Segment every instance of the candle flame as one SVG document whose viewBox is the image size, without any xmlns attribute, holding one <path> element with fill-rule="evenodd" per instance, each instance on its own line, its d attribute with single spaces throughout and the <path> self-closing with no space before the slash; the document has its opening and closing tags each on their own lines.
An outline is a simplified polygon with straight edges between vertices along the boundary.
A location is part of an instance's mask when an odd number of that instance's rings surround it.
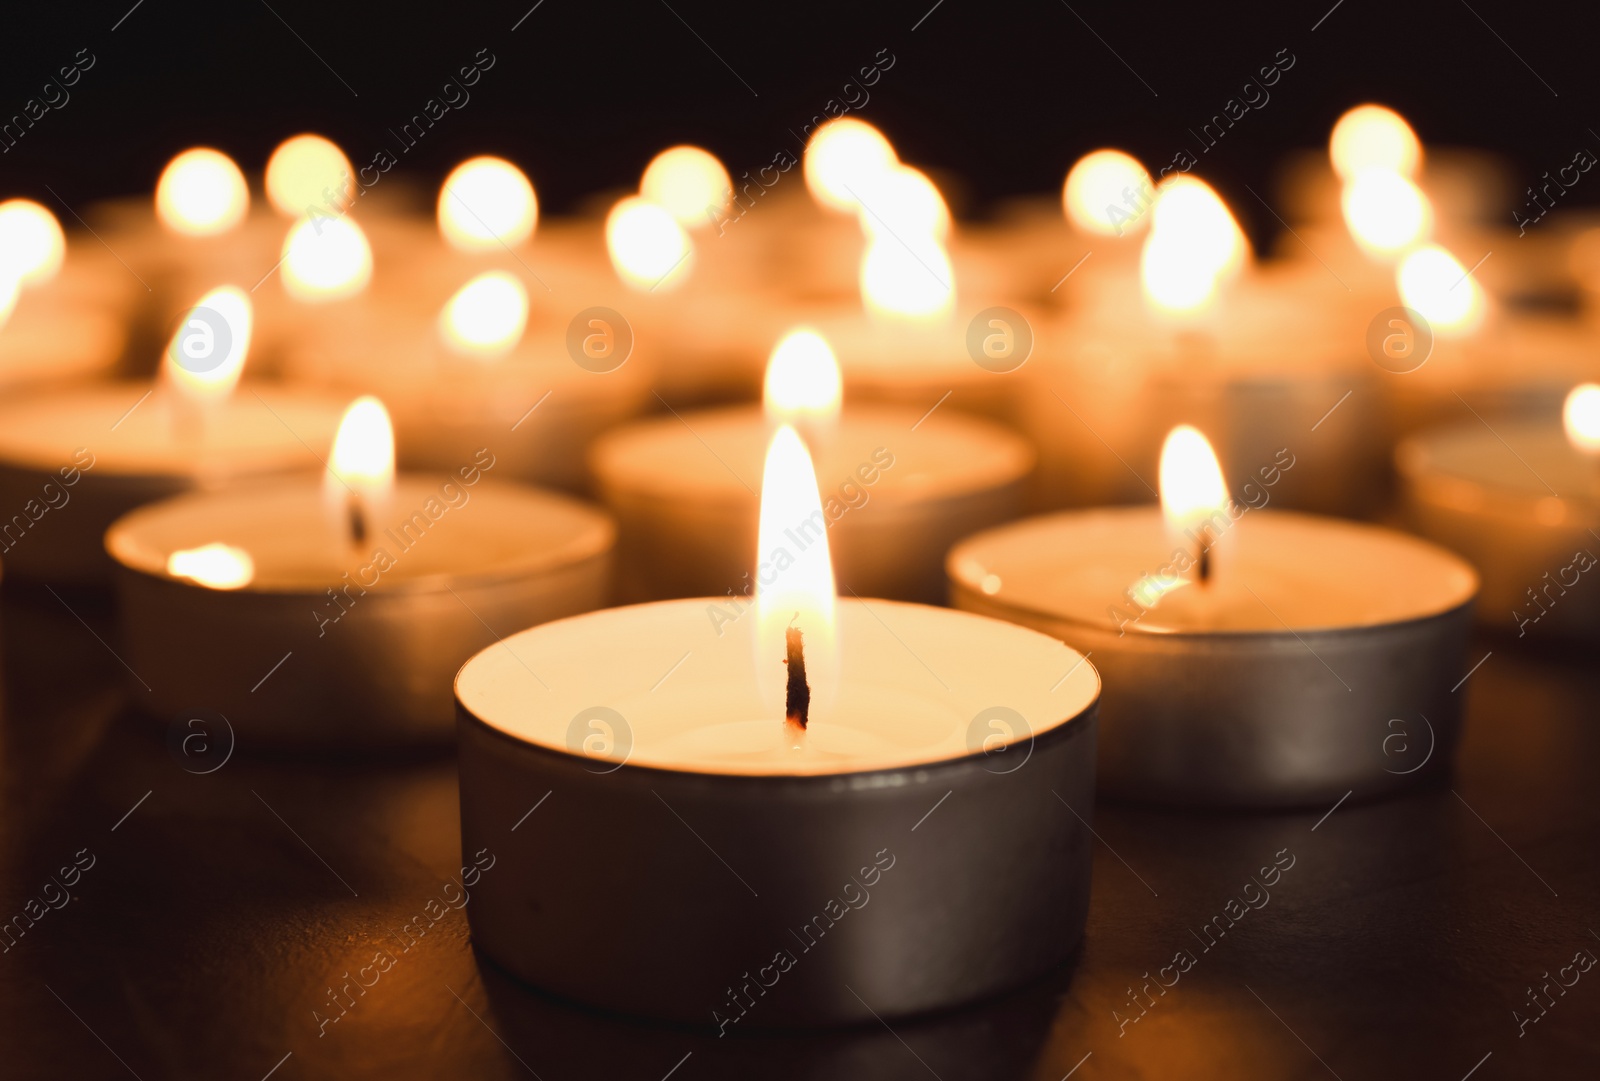
<svg viewBox="0 0 1600 1081">
<path fill-rule="evenodd" d="M 1600 455 L 1600 384 L 1585 383 L 1574 387 L 1566 396 L 1563 407 L 1563 425 L 1568 439 L 1574 448 L 1591 455 Z"/>
<path fill-rule="evenodd" d="M 170 161 L 158 181 L 155 198 L 157 215 L 164 225 L 175 232 L 189 236 L 212 236 L 228 232 L 244 218 L 249 206 L 249 193 L 243 174 L 231 158 L 218 150 L 202 147 L 184 151 Z"/>
<path fill-rule="evenodd" d="M 1249 258 L 1249 245 L 1225 203 L 1209 185 L 1193 177 L 1179 177 L 1161 185 L 1151 215 L 1151 232 L 1142 251 L 1141 275 L 1146 294 L 1158 308 L 1175 313 L 1196 312 L 1209 304 L 1224 280 L 1239 270 Z"/>
<path fill-rule="evenodd" d="M 465 161 L 449 174 L 441 188 L 437 208 L 438 223 L 443 237 L 450 246 L 464 252 L 488 251 L 500 247 L 515 247 L 531 237 L 537 225 L 538 207 L 535 191 L 525 174 L 510 162 L 494 156 L 479 156 Z"/>
<path fill-rule="evenodd" d="M 693 242 L 678 221 L 663 206 L 636 196 L 630 196 L 619 201 L 609 213 L 605 228 L 608 253 L 620 278 L 634 288 L 648 292 L 673 290 L 686 280 L 693 263 Z"/>
<path fill-rule="evenodd" d="M 372 396 L 361 396 L 347 408 L 340 422 L 324 476 L 324 494 L 332 507 L 349 506 L 352 499 L 371 517 L 376 515 L 392 490 L 395 473 L 395 454 L 393 429 L 388 412 L 380 400 Z"/>
<path fill-rule="evenodd" d="M 808 328 L 799 328 L 789 332 L 773 350 L 767 366 L 764 384 L 764 408 L 769 418 L 788 424 L 802 417 L 829 420 L 837 416 L 842 395 L 842 378 L 837 360 L 828 342 L 822 335 Z"/>
<path fill-rule="evenodd" d="M 1159 468 L 1160 498 L 1164 516 L 1170 529 L 1178 533 L 1210 521 L 1219 513 L 1225 515 L 1229 498 L 1218 460 L 1208 440 L 1198 429 L 1188 425 L 1180 425 L 1168 433 L 1162 449 Z"/>
<path fill-rule="evenodd" d="M 184 316 L 162 360 L 163 376 L 176 388 L 185 400 L 201 403 L 228 398 L 239 381 L 249 352 L 253 326 L 253 308 L 249 296 L 236 286 L 222 286 L 207 293 Z"/>
<path fill-rule="evenodd" d="M 1366 169 L 1376 167 L 1410 178 L 1414 177 L 1422 160 L 1422 146 L 1414 131 L 1402 116 L 1389 108 L 1374 104 L 1365 104 L 1351 109 L 1341 116 L 1332 130 L 1328 147 L 1332 166 L 1341 179 L 1348 181 Z"/>
<path fill-rule="evenodd" d="M 1436 334 L 1447 336 L 1460 336 L 1471 332 L 1481 323 L 1486 305 L 1481 289 L 1464 266 L 1442 247 L 1430 245 L 1412 252 L 1401 261 L 1397 273 L 1398 290 L 1404 305 L 1417 311 L 1427 320 Z"/>
<path fill-rule="evenodd" d="M 291 295 L 304 301 L 319 302 L 344 298 L 361 292 L 370 280 L 373 262 L 371 248 L 362 229 L 351 219 L 313 217 L 299 222 L 291 228 L 284 242 L 282 272 L 284 286 Z"/>
<path fill-rule="evenodd" d="M 20 284 L 17 279 L 6 274 L 0 272 L 0 330 L 3 328 L 15 306 L 19 294 Z"/>
<path fill-rule="evenodd" d="M 877 175 L 889 170 L 899 163 L 897 154 L 887 138 L 874 126 L 858 119 L 846 117 L 831 120 L 818 127 L 811 137 L 805 150 L 803 171 L 807 188 L 821 206 L 838 212 L 855 213 L 858 207 L 858 194 Z"/>
<path fill-rule="evenodd" d="M 1121 235 L 1146 227 L 1147 199 L 1151 198 L 1151 178 L 1141 163 L 1128 154 L 1112 149 L 1100 149 L 1087 154 L 1071 167 L 1063 187 L 1063 204 L 1067 218 L 1074 227 L 1082 231 L 1102 235 Z"/>
<path fill-rule="evenodd" d="M 924 320 L 949 313 L 954 308 L 955 298 L 953 267 L 942 245 L 933 237 L 883 237 L 872 240 L 863 256 L 860 271 L 860 291 L 867 309 L 875 314 Z"/>
<path fill-rule="evenodd" d="M 763 474 L 758 535 L 756 589 L 758 670 L 764 687 L 776 688 L 780 661 L 785 655 L 785 631 L 793 624 L 804 636 L 807 671 L 814 689 L 820 684 L 825 698 L 837 683 L 834 674 L 836 592 L 827 535 L 827 526 L 811 457 L 796 431 L 786 424 L 778 429 L 769 446 Z"/>
<path fill-rule="evenodd" d="M 20 285 L 35 285 L 51 280 L 59 270 L 65 255 L 65 238 L 59 223 L 51 211 L 34 201 L 18 198 L 0 202 L 0 280 L 10 279 Z"/>
<path fill-rule="evenodd" d="M 169 575 L 191 580 L 205 587 L 220 590 L 234 590 L 248 585 L 253 580 L 255 569 L 253 559 L 246 550 L 220 542 L 213 542 L 195 548 L 176 550 L 169 555 L 166 568 Z"/>
<path fill-rule="evenodd" d="M 447 347 L 459 354 L 490 358 L 505 354 L 516 346 L 525 331 L 529 309 L 528 293 L 519 278 L 503 271 L 487 271 L 470 280 L 453 295 L 441 312 L 440 333 Z"/>
<path fill-rule="evenodd" d="M 935 241 L 943 241 L 948 238 L 951 226 L 951 216 L 944 199 L 937 187 L 924 173 L 910 166 L 896 164 L 863 178 L 859 186 L 851 185 L 858 198 L 858 218 L 864 233 L 872 241 L 901 237 L 931 238 Z"/>
<path fill-rule="evenodd" d="M 295 219 L 311 213 L 334 215 L 342 213 L 353 198 L 352 184 L 353 170 L 347 157 L 334 142 L 314 134 L 301 134 L 286 140 L 275 149 L 266 166 L 264 184 L 269 202 L 282 215 Z"/>
<path fill-rule="evenodd" d="M 717 216 L 726 212 L 732 199 L 731 178 L 721 162 L 711 153 L 695 146 L 681 145 L 664 150 L 649 163 L 641 179 L 639 195 L 667 210 L 679 224 L 688 229 L 695 230 L 712 224 Z"/>
<path fill-rule="evenodd" d="M 1374 255 L 1394 255 L 1407 249 L 1426 238 L 1432 223 L 1432 209 L 1429 201 L 1420 189 L 1403 175 L 1383 168 L 1371 167 L 1362 170 L 1345 184 L 1341 198 L 1341 208 L 1349 230 L 1363 249 Z"/>
</svg>

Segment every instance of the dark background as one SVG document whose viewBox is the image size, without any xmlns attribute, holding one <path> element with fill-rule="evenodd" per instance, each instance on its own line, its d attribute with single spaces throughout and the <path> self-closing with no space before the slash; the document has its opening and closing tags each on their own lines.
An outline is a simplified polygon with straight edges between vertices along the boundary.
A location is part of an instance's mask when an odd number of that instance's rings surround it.
<svg viewBox="0 0 1600 1081">
<path fill-rule="evenodd" d="M 1198 167 L 1259 236 L 1271 221 L 1243 186 L 1264 190 L 1286 149 L 1321 146 L 1340 111 L 1363 100 L 1381 100 L 1410 117 L 1427 143 L 1485 146 L 1511 157 L 1515 192 L 1584 146 L 1600 152 L 1592 53 L 1600 16 L 1592 4 L 1518 4 L 1508 0 L 1342 1 L 1230 3 L 980 2 L 916 0 L 771 5 L 710 0 L 547 0 L 513 31 L 534 1 L 367 5 L 311 0 L 196 2 L 118 0 L 87 5 L 13 5 L 0 28 L 0 113 L 9 116 L 82 47 L 98 58 L 61 110 L 51 112 L 0 161 L 0 192 L 49 199 L 46 183 L 70 201 L 149 190 L 170 155 L 197 142 L 217 145 L 254 173 L 280 138 L 309 128 L 338 140 L 359 167 L 480 47 L 497 57 L 465 108 L 444 118 L 395 171 L 427 186 L 471 153 L 502 153 L 526 168 L 548 210 L 569 210 L 590 192 L 630 185 L 653 153 L 674 141 L 696 141 L 722 156 L 735 174 L 799 147 L 794 135 L 882 47 L 897 58 L 860 115 L 884 128 L 907 161 L 940 173 L 961 211 L 980 216 L 1006 195 L 1056 190 L 1075 157 L 1097 145 L 1121 145 L 1156 168 L 1196 141 L 1190 135 L 1283 47 L 1297 58 L 1261 111 L 1249 114 Z M 1572 191 L 1567 206 L 1600 200 L 1599 184 Z"/>
</svg>

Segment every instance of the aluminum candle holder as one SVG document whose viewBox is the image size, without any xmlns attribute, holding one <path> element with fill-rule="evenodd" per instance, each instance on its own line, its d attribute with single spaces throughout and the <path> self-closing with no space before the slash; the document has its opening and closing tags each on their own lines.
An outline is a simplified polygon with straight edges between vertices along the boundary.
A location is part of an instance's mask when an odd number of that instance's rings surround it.
<svg viewBox="0 0 1600 1081">
<path fill-rule="evenodd" d="M 608 610 L 521 632 L 500 648 L 485 650 L 465 665 L 456 683 L 464 851 L 496 854 L 467 905 L 475 945 L 517 977 L 561 996 L 613 1010 L 689 1023 L 720 1032 L 867 1021 L 954 1006 L 1020 983 L 1064 961 L 1079 942 L 1088 905 L 1098 676 L 1080 656 L 1039 634 L 961 613 L 878 600 L 839 602 L 839 718 L 813 717 L 801 747 L 787 747 L 782 715 L 761 712 L 748 634 L 714 631 L 701 598 Z"/>
</svg>

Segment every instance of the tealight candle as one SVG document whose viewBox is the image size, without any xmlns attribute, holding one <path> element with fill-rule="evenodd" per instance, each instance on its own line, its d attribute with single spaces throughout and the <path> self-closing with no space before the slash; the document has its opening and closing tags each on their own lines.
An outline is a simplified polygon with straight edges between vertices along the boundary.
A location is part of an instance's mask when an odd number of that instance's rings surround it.
<svg viewBox="0 0 1600 1081">
<path fill-rule="evenodd" d="M 1397 452 L 1405 518 L 1419 533 L 1462 554 L 1479 570 L 1483 583 L 1479 618 L 1489 626 L 1524 637 L 1532 633 L 1594 638 L 1600 631 L 1600 600 L 1586 580 L 1600 553 L 1600 427 L 1600 386 L 1584 383 L 1568 394 L 1561 423 L 1547 417 L 1494 420 L 1492 428 L 1477 420 L 1421 432 L 1404 441 Z"/>
<path fill-rule="evenodd" d="M 499 852 L 496 868 L 473 889 L 467 908 L 475 944 L 514 975 L 559 995 L 606 1008 L 705 1026 L 725 1034 L 743 1028 L 854 1022 L 943 1008 L 996 992 L 1062 962 L 1082 935 L 1091 853 L 1088 827 L 1098 676 L 1082 656 L 1041 634 L 963 613 L 887 601 L 834 598 L 825 539 L 760 587 L 753 611 L 729 626 L 707 616 L 726 601 L 706 597 L 607 610 L 522 632 L 466 663 L 456 680 L 463 850 Z M 761 533 L 776 531 L 822 506 L 807 454 L 794 430 L 783 426 L 774 437 L 763 474 Z M 569 933 L 577 920 L 609 929 L 603 951 Z"/>
<path fill-rule="evenodd" d="M 348 409 L 323 478 L 284 478 L 221 492 L 194 493 L 146 506 L 118 520 L 106 535 L 105 546 L 120 567 L 117 582 L 125 655 L 140 684 L 139 702 L 159 718 L 198 708 L 222 713 L 242 740 L 254 745 L 360 751 L 449 741 L 452 728 L 451 676 L 463 661 L 510 630 L 592 609 L 605 601 L 613 527 L 603 514 L 567 497 L 490 479 L 498 463 L 486 450 L 446 474 L 394 476 L 392 435 L 381 403 L 363 398 Z"/>
<path fill-rule="evenodd" d="M 235 391 L 245 364 L 251 336 L 251 305 L 243 291 L 227 286 L 207 294 L 189 311 L 162 360 L 162 372 L 155 381 L 87 384 L 23 395 L 0 406 L 0 503 L 8 516 L 0 526 L 0 545 L 12 570 L 25 577 L 72 584 L 101 584 L 112 568 L 101 546 L 101 536 L 113 520 L 134 506 L 191 489 L 224 487 L 251 478 L 319 468 L 318 449 L 326 447 L 339 420 L 339 403 L 299 390 L 263 384 Z"/>
<path fill-rule="evenodd" d="M 1035 518 L 970 538 L 953 548 L 948 563 L 955 606 L 1048 631 L 1093 657 L 1107 684 L 1099 763 L 1102 791 L 1160 803 L 1259 807 L 1316 805 L 1355 790 L 1365 797 L 1392 791 L 1446 770 L 1462 710 L 1459 684 L 1477 577 L 1466 563 L 1429 543 L 1372 526 L 1284 512 L 1250 512 L 1265 487 L 1282 479 L 1273 467 L 1243 487 L 1244 503 L 1229 499 L 1216 461 L 1200 433 L 1180 427 L 1168 438 L 1161 465 L 1161 508 L 1100 509 Z M 1386 740 L 1395 721 L 1412 734 L 1409 751 Z"/>
<path fill-rule="evenodd" d="M 748 406 L 701 411 L 644 421 L 607 433 L 595 443 L 590 458 L 598 492 L 619 521 L 619 592 L 629 600 L 716 594 L 743 596 L 773 567 L 808 547 L 826 528 L 844 586 L 858 594 L 928 601 L 942 599 L 941 561 L 950 544 L 975 528 L 1004 521 L 1018 513 L 1034 455 L 1024 442 L 996 425 L 949 410 L 923 411 L 885 406 L 852 406 L 840 412 L 840 372 L 825 337 L 801 328 L 778 344 L 769 367 L 765 409 Z M 774 423 L 793 419 L 802 425 L 815 452 L 826 493 L 824 516 L 814 522 L 796 519 L 770 549 L 757 550 L 753 529 L 762 458 Z"/>
</svg>

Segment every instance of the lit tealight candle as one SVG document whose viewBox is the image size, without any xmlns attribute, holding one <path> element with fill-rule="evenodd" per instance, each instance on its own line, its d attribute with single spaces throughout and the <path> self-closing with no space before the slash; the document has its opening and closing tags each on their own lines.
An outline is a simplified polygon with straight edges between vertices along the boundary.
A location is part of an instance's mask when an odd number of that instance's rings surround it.
<svg viewBox="0 0 1600 1081">
<path fill-rule="evenodd" d="M 324 477 L 284 478 L 218 492 L 197 492 L 142 507 L 117 521 L 106 534 L 105 547 L 120 567 L 117 582 L 125 650 L 143 708 L 166 719 L 186 709 L 210 709 L 225 715 L 241 740 L 256 745 L 372 752 L 403 745 L 448 742 L 452 731 L 451 678 L 463 661 L 510 630 L 589 610 L 605 601 L 613 527 L 603 514 L 567 497 L 492 479 L 496 460 L 486 449 L 445 475 L 395 475 L 392 433 L 382 403 L 363 398 L 350 406 L 334 440 Z"/>
<path fill-rule="evenodd" d="M 268 475 L 317 469 L 318 457 L 309 447 L 326 446 L 338 421 L 337 403 L 300 390 L 260 384 L 235 392 L 249 350 L 252 318 L 250 300 L 242 290 L 225 286 L 206 295 L 184 317 L 161 361 L 161 373 L 154 382 L 119 382 L 53 389 L 17 398 L 0 406 L 0 500 L 16 512 L 0 529 L 0 544 L 10 569 L 26 577 L 69 583 L 102 582 L 111 567 L 101 546 L 101 535 L 114 518 L 137 505 L 194 488 L 217 488 Z"/>
<path fill-rule="evenodd" d="M 605 229 L 607 249 L 618 277 L 631 288 L 645 292 L 671 292 L 687 281 L 693 268 L 694 245 L 692 239 L 673 214 L 664 207 L 641 197 L 631 196 L 619 201 L 608 215 Z"/>
<path fill-rule="evenodd" d="M 728 171 L 715 156 L 699 147 L 677 146 L 661 152 L 648 165 L 641 179 L 639 193 L 641 197 L 666 209 L 680 225 L 689 230 L 701 230 L 716 224 L 718 217 L 726 215 L 732 199 L 732 187 Z"/>
<path fill-rule="evenodd" d="M 513 974 L 565 997 L 612 1009 L 718 1028 L 852 1022 L 947 1007 L 1005 988 L 1060 963 L 1082 935 L 1092 839 L 1082 815 L 1091 801 L 1097 676 L 1085 658 L 1042 634 L 946 609 L 834 596 L 824 541 L 761 584 L 754 613 L 725 623 L 709 615 L 728 606 L 715 596 L 606 610 L 522 632 L 470 659 L 456 679 L 463 845 L 501 853 L 467 904 L 475 943 Z M 783 531 L 792 516 L 818 512 L 822 501 L 804 444 L 787 426 L 772 436 L 763 467 L 762 532 Z M 598 921 L 614 938 L 599 954 L 562 931 L 578 919 Z M 594 873 L 594 851 L 609 852 L 614 873 Z M 515 823 L 520 835 L 510 850 L 498 840 Z"/>
<path fill-rule="evenodd" d="M 275 149 L 266 166 L 264 184 L 269 202 L 279 214 L 290 218 L 335 216 L 344 212 L 355 197 L 354 172 L 348 159 L 336 144 L 318 135 L 302 134 L 286 140 Z"/>
<path fill-rule="evenodd" d="M 349 218 L 308 218 L 296 223 L 285 238 L 280 272 L 285 290 L 297 300 L 318 304 L 345 299 L 361 292 L 370 281 L 373 262 L 371 248 L 361 227 Z"/>
<path fill-rule="evenodd" d="M 0 203 L 0 280 L 10 280 L 25 286 L 34 286 L 51 280 L 60 270 L 65 254 L 65 237 L 57 219 L 48 209 L 33 201 L 24 199 L 11 199 Z"/>
<path fill-rule="evenodd" d="M 538 204 L 534 189 L 525 174 L 510 162 L 491 156 L 480 156 L 461 163 L 444 181 L 438 197 L 437 215 L 441 234 L 452 247 L 464 252 L 491 251 L 520 246 L 532 236 L 538 221 Z"/>
<path fill-rule="evenodd" d="M 1354 791 L 1366 797 L 1388 792 L 1446 770 L 1462 710 L 1459 684 L 1477 577 L 1466 563 L 1441 549 L 1403 534 L 1334 519 L 1252 509 L 1292 462 L 1266 465 L 1241 488 L 1242 502 L 1229 498 L 1210 447 L 1197 431 L 1179 429 L 1165 443 L 1161 473 L 1163 508 L 1101 509 L 1036 518 L 973 537 L 954 547 L 947 562 L 956 606 L 1051 632 L 1094 658 L 1107 683 L 1099 763 L 1103 790 L 1162 803 L 1240 806 L 1314 806 Z M 1399 718 L 1416 737 L 1403 760 L 1392 754 L 1390 720 Z"/>
<path fill-rule="evenodd" d="M 158 181 L 155 198 L 156 211 L 161 223 L 174 232 L 188 236 L 213 236 L 228 232 L 242 221 L 249 209 L 249 193 L 242 171 L 225 153 L 209 148 L 195 148 L 181 153 L 169 162 Z"/>
<path fill-rule="evenodd" d="M 1407 521 L 1420 533 L 1466 556 L 1484 580 L 1478 616 L 1488 626 L 1521 636 L 1600 638 L 1600 588 L 1590 582 L 1600 549 L 1594 530 L 1600 529 L 1600 385 L 1586 382 L 1570 389 L 1561 413 L 1494 419 L 1490 428 L 1475 418 L 1417 433 L 1402 443 L 1396 454 Z"/>
<path fill-rule="evenodd" d="M 592 449 L 591 462 L 598 490 L 620 522 L 619 589 L 623 597 L 634 600 L 712 594 L 744 597 L 771 568 L 806 549 L 826 527 L 843 586 L 859 594 L 934 601 L 942 596 L 941 558 L 951 542 L 974 529 L 1018 514 L 1033 455 L 1025 443 L 999 426 L 949 410 L 924 411 L 886 405 L 840 407 L 840 370 L 826 337 L 810 329 L 798 329 L 779 342 L 768 365 L 766 407 L 734 406 L 643 421 L 604 434 Z M 794 520 L 783 542 L 767 552 L 757 548 L 755 504 L 767 442 L 774 424 L 793 421 L 812 439 L 826 498 L 820 521 Z"/>
</svg>

